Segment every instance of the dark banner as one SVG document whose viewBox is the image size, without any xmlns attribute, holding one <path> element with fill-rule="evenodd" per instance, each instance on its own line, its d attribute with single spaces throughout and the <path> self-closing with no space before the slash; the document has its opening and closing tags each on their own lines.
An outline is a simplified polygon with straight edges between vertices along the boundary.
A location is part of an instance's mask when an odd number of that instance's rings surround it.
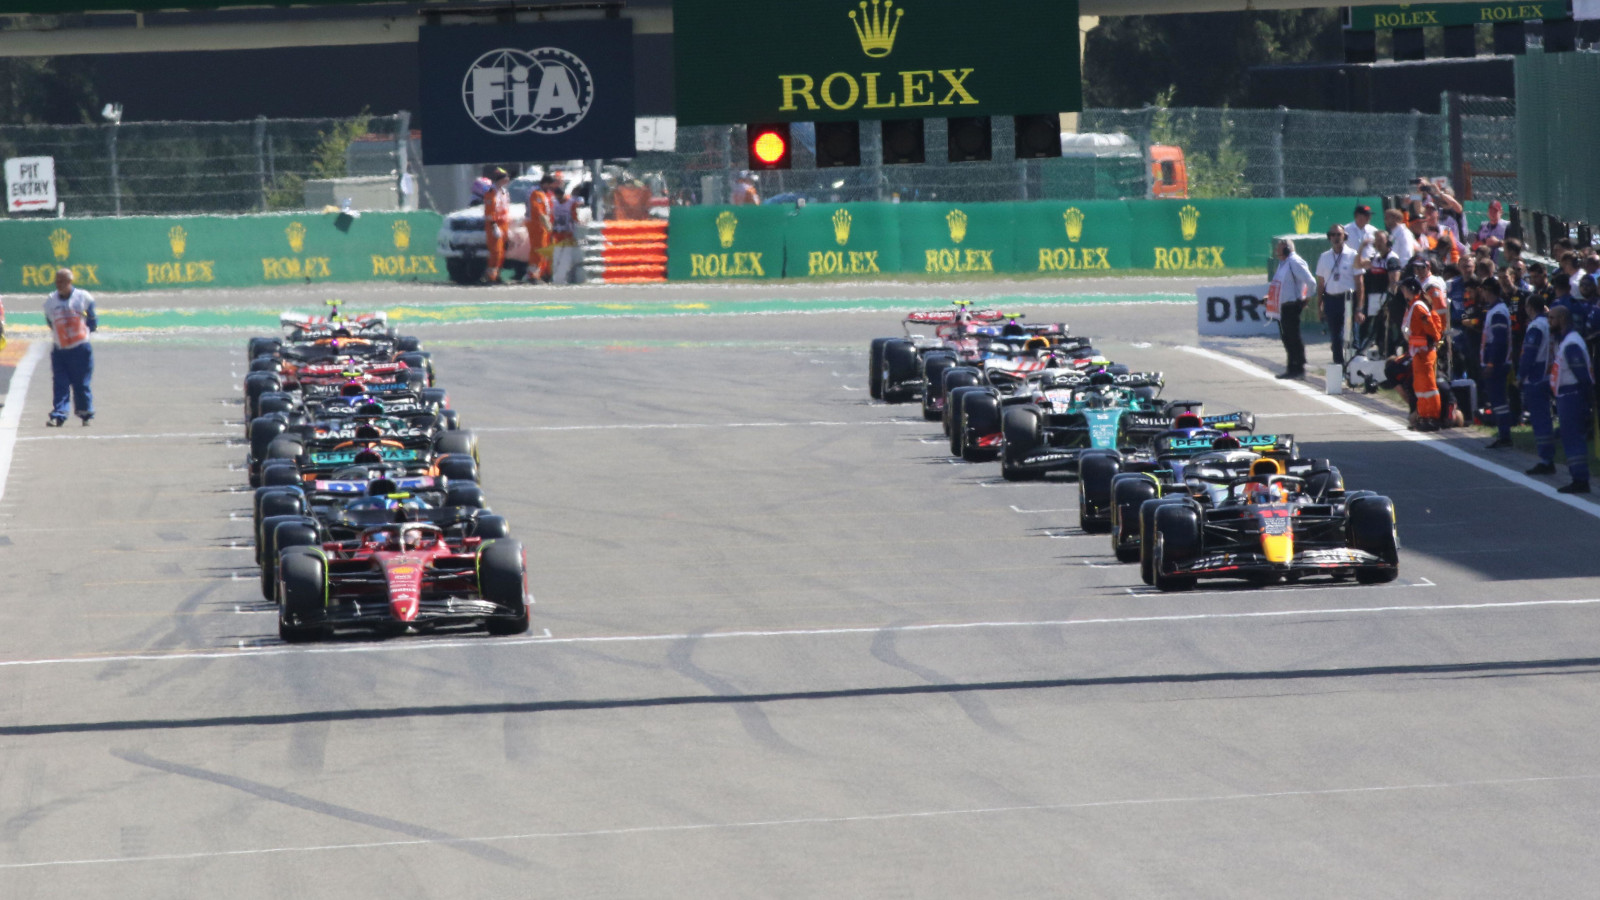
<svg viewBox="0 0 1600 900">
<path fill-rule="evenodd" d="M 422 26 L 419 39 L 420 108 L 426 127 L 423 137 L 425 158 L 429 164 L 475 163 L 632 157 L 635 153 L 632 21 L 620 20 L 481 26 Z"/>
<path fill-rule="evenodd" d="M 674 7 L 677 115 L 679 125 L 733 124 L 755 122 L 928 118 L 1057 113 L 1081 110 L 1077 0 L 990 0 L 979 5 L 968 0 L 766 0 L 760 4 L 727 0 L 677 0 Z"/>
<path fill-rule="evenodd" d="M 1468 3 L 1425 3 L 1351 7 L 1348 11 L 1350 28 L 1358 31 L 1476 24 L 1536 20 L 1557 20 L 1570 18 L 1570 11 L 1567 0 L 1506 0 L 1502 2 Z"/>
</svg>

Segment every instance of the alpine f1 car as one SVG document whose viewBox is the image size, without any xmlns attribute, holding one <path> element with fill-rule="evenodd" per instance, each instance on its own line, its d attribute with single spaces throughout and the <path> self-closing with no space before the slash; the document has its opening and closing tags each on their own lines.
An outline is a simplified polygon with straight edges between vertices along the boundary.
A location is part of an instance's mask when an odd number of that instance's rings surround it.
<svg viewBox="0 0 1600 900">
<path fill-rule="evenodd" d="M 1144 549 L 1154 585 L 1164 591 L 1190 590 L 1198 578 L 1241 578 L 1262 585 L 1320 574 L 1339 579 L 1351 577 L 1364 584 L 1390 582 L 1398 576 L 1398 541 L 1392 500 L 1371 492 L 1308 491 L 1305 479 L 1284 474 L 1278 461 L 1266 458 L 1253 463 L 1251 475 L 1213 482 L 1217 490 L 1208 504 L 1191 497 L 1156 502 L 1151 537 Z"/>
<path fill-rule="evenodd" d="M 453 428 L 460 420 L 434 404 L 424 404 L 416 398 L 403 396 L 391 401 L 360 393 L 310 405 L 316 416 L 291 406 L 286 410 L 274 401 L 269 411 L 251 421 L 248 428 L 247 469 L 251 486 L 260 486 L 262 465 L 266 460 L 298 457 L 302 452 L 345 446 L 356 440 L 384 440 L 407 448 L 448 447 L 441 452 L 476 454 L 476 440 L 470 432 Z"/>
<path fill-rule="evenodd" d="M 1068 338 L 1066 324 L 1023 325 L 1016 314 L 1003 314 L 993 310 L 971 310 L 968 301 L 956 301 L 954 309 L 909 313 L 903 321 L 904 337 L 874 339 L 870 345 L 869 388 L 872 397 L 891 403 L 907 402 L 925 394 L 930 384 L 925 365 L 928 359 L 947 359 L 950 365 L 975 364 L 992 355 L 1014 355 L 1080 339 Z M 913 325 L 935 325 L 935 334 L 929 335 L 913 332 Z M 925 407 L 925 417 L 938 419 L 937 408 L 931 411 Z"/>
<path fill-rule="evenodd" d="M 328 638 L 336 629 L 349 628 L 397 634 L 446 626 L 477 626 L 495 634 L 519 634 L 530 628 L 523 546 L 514 539 L 451 538 L 436 524 L 409 522 L 385 524 L 367 529 L 351 540 L 297 543 L 307 535 L 278 533 L 289 542 L 274 561 L 274 590 L 279 602 L 279 635 L 288 643 Z"/>
</svg>

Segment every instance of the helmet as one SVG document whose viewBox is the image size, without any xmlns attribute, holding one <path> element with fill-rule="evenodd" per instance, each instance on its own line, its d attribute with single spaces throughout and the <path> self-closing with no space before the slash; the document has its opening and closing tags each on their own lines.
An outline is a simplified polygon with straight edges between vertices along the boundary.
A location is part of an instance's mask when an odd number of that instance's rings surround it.
<svg viewBox="0 0 1600 900">
<path fill-rule="evenodd" d="M 1176 417 L 1173 424 L 1173 428 L 1178 429 L 1182 429 L 1199 428 L 1203 427 L 1203 421 L 1199 416 L 1191 412 L 1186 412 Z"/>
<path fill-rule="evenodd" d="M 491 181 L 486 177 L 478 177 L 472 184 L 471 192 L 473 200 L 481 200 L 493 186 Z"/>
<path fill-rule="evenodd" d="M 1102 386 L 1115 384 L 1115 377 L 1108 371 L 1101 369 L 1090 374 L 1089 379 L 1089 384 Z"/>
<path fill-rule="evenodd" d="M 343 397 L 355 397 L 364 395 L 366 391 L 365 385 L 358 381 L 350 381 L 340 386 L 340 395 Z"/>
<path fill-rule="evenodd" d="M 1229 450 L 1240 449 L 1242 445 L 1238 438 L 1230 434 L 1224 434 L 1213 440 L 1212 448 L 1215 450 Z"/>
</svg>

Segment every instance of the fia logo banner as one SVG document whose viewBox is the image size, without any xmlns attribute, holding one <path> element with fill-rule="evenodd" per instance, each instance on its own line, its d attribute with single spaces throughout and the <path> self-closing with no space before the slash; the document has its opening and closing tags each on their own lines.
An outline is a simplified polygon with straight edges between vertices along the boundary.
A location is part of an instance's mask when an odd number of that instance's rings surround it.
<svg viewBox="0 0 1600 900">
<path fill-rule="evenodd" d="M 499 136 L 527 132 L 552 136 L 568 131 L 584 119 L 595 100 L 595 83 L 589 69 L 575 53 L 556 47 L 543 47 L 529 51 L 507 48 L 498 48 L 485 53 L 472 63 L 462 82 L 462 98 L 469 116 L 481 128 Z"/>
</svg>

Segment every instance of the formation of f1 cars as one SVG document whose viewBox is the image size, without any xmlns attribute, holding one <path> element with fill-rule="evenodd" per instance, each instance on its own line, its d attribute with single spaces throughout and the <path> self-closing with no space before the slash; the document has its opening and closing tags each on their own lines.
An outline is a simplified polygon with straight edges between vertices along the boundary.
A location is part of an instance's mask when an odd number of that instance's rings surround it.
<svg viewBox="0 0 1600 900">
<path fill-rule="evenodd" d="M 1232 578 L 1264 585 L 1318 575 L 1367 584 L 1389 582 L 1398 577 L 1398 544 L 1393 501 L 1372 491 L 1348 490 L 1338 469 L 1327 460 L 1302 458 L 1293 435 L 1255 433 L 1255 417 L 1247 411 L 1208 416 L 1201 401 L 1162 401 L 1165 380 L 1160 372 L 1135 372 L 1098 354 L 1089 339 L 1070 335 L 1065 324 L 1024 324 L 1019 317 L 956 303 L 953 308 L 906 315 L 903 336 L 874 339 L 870 345 L 869 389 L 873 398 L 892 404 L 919 402 L 925 419 L 942 421 L 952 454 L 971 462 L 997 461 L 1006 481 L 1034 480 L 1061 473 L 1077 481 L 1079 525 L 1085 532 L 1108 534 L 1117 561 L 1138 564 L 1143 581 L 1164 591 L 1190 590 L 1200 578 Z"/>
<path fill-rule="evenodd" d="M 478 482 L 478 443 L 435 380 L 432 361 L 416 338 L 394 334 L 383 312 L 346 316 L 332 300 L 328 316 L 281 315 L 282 336 L 249 339 L 250 370 L 244 381 L 248 478 L 254 491 L 252 525 L 263 596 L 277 605 L 280 637 L 287 642 L 319 640 L 345 629 L 394 634 L 448 627 L 482 627 L 492 634 L 517 634 L 529 630 L 525 554 L 502 517 L 493 513 Z"/>
</svg>

